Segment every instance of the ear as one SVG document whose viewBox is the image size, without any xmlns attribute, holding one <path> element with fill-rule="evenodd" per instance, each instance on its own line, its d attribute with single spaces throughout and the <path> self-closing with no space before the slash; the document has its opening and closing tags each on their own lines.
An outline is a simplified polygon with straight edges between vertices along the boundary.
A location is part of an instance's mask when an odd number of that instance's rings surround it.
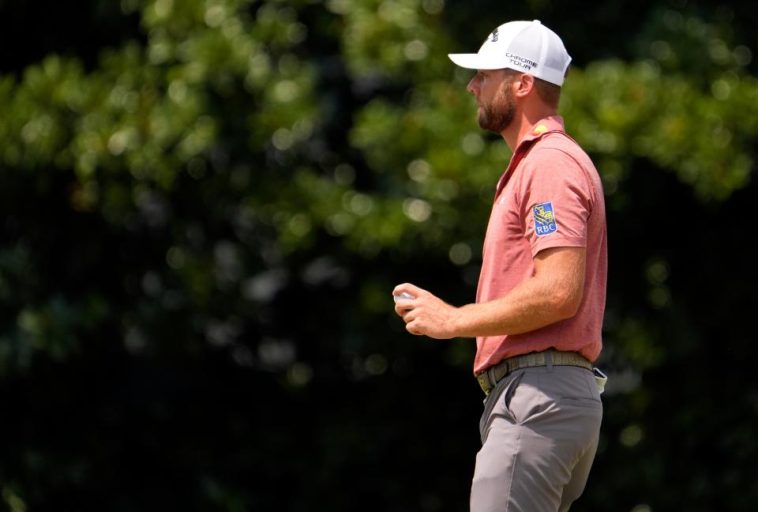
<svg viewBox="0 0 758 512">
<path fill-rule="evenodd" d="M 521 74 L 518 79 L 514 80 L 514 92 L 515 96 L 520 97 L 525 97 L 529 95 L 535 86 L 535 81 L 533 76 L 526 74 Z"/>
</svg>

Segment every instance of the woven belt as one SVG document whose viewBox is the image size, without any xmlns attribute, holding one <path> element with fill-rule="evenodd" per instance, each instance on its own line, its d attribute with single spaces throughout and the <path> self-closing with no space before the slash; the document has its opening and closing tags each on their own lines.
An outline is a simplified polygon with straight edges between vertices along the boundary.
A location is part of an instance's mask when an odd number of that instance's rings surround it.
<svg viewBox="0 0 758 512">
<path fill-rule="evenodd" d="M 574 366 L 584 368 L 592 372 L 592 365 L 589 361 L 579 354 L 575 352 L 564 352 L 553 350 L 549 350 L 542 352 L 535 352 L 506 359 L 476 376 L 478 383 L 487 396 L 498 382 L 511 373 L 519 369 L 534 367 L 539 367 L 552 365 L 557 366 Z"/>
</svg>

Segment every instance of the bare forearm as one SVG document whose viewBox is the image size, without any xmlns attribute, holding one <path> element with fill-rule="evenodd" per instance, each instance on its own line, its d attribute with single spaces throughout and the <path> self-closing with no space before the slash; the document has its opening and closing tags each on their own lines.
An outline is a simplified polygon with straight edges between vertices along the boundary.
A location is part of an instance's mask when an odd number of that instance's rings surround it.
<svg viewBox="0 0 758 512">
<path fill-rule="evenodd" d="M 575 315 L 581 303 L 585 271 L 585 250 L 581 248 L 555 248 L 542 251 L 535 257 L 534 275 L 519 284 L 503 297 L 485 303 L 471 304 L 458 308 L 451 306 L 429 292 L 409 283 L 398 285 L 393 291 L 394 295 L 407 294 L 410 298 L 396 303 L 395 312 L 406 321 L 406 329 L 413 334 L 424 335 L 440 339 L 496 335 L 511 335 L 532 331 Z"/>
<path fill-rule="evenodd" d="M 533 278 L 523 282 L 504 297 L 484 303 L 466 305 L 458 309 L 455 323 L 456 337 L 469 337 L 519 334 L 535 330 L 573 316 L 575 312 L 570 300 L 556 293 L 555 287 Z"/>
</svg>

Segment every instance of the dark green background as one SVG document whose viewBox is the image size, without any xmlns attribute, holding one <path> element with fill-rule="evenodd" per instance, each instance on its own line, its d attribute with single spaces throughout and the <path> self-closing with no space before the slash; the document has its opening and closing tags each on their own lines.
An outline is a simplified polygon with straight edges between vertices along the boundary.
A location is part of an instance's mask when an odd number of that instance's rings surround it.
<svg viewBox="0 0 758 512">
<path fill-rule="evenodd" d="M 753 238 L 758 97 L 755 6 L 750 2 L 630 1 L 589 2 L 534 0 L 519 3 L 425 0 L 250 1 L 246 0 L 148 0 L 0 2 L 0 433 L 0 501 L 7 510 L 466 511 L 482 397 L 471 374 L 472 340 L 433 341 L 408 335 L 392 310 L 391 290 L 398 281 L 413 281 L 455 304 L 472 302 L 493 186 L 510 157 L 504 143 L 476 127 L 474 102 L 464 90 L 470 74 L 455 70 L 446 53 L 475 50 L 493 26 L 508 20 L 537 18 L 560 34 L 575 60 L 561 100 L 567 128 L 592 155 L 604 179 L 608 212 L 610 272 L 602 367 L 609 375 L 601 442 L 587 491 L 574 508 L 589 511 L 756 510 L 758 391 L 755 376 L 754 284 L 758 276 Z"/>
</svg>

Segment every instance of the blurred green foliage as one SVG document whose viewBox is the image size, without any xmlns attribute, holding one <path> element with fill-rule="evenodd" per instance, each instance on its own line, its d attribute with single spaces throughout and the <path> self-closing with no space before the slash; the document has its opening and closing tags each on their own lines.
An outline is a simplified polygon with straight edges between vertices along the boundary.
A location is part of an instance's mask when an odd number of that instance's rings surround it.
<svg viewBox="0 0 758 512">
<path fill-rule="evenodd" d="M 752 7 L 746 2 L 727 7 L 681 1 L 612 2 L 585 18 L 581 2 L 528 2 L 517 8 L 427 0 L 254 1 L 250 0 L 122 0 L 119 7 L 91 0 L 87 16 L 62 20 L 75 50 L 46 47 L 31 23 L 27 60 L 0 75 L 0 189 L 3 220 L 0 243 L 0 387 L 9 414 L 0 431 L 8 447 L 0 461 L 2 497 L 9 511 L 86 508 L 113 510 L 465 510 L 475 446 L 479 396 L 470 372 L 474 346 L 468 341 L 435 343 L 407 336 L 392 312 L 391 289 L 398 281 L 413 281 L 458 304 L 473 300 L 483 234 L 495 183 L 510 156 L 504 142 L 478 129 L 473 99 L 464 91 L 471 74 L 453 67 L 446 53 L 467 50 L 500 20 L 538 17 L 560 33 L 575 58 L 560 106 L 569 131 L 593 156 L 604 180 L 608 205 L 611 271 L 602 366 L 611 374 L 601 448 L 581 510 L 747 510 L 758 505 L 751 474 L 758 448 L 749 431 L 758 414 L 758 389 L 750 378 L 754 330 L 746 310 L 753 300 L 755 250 L 745 241 L 751 222 L 758 106 Z M 101 33 L 97 54 L 73 35 L 99 25 L 114 27 L 112 40 Z M 8 21 L 31 15 L 23 7 L 0 4 Z"/>
</svg>

